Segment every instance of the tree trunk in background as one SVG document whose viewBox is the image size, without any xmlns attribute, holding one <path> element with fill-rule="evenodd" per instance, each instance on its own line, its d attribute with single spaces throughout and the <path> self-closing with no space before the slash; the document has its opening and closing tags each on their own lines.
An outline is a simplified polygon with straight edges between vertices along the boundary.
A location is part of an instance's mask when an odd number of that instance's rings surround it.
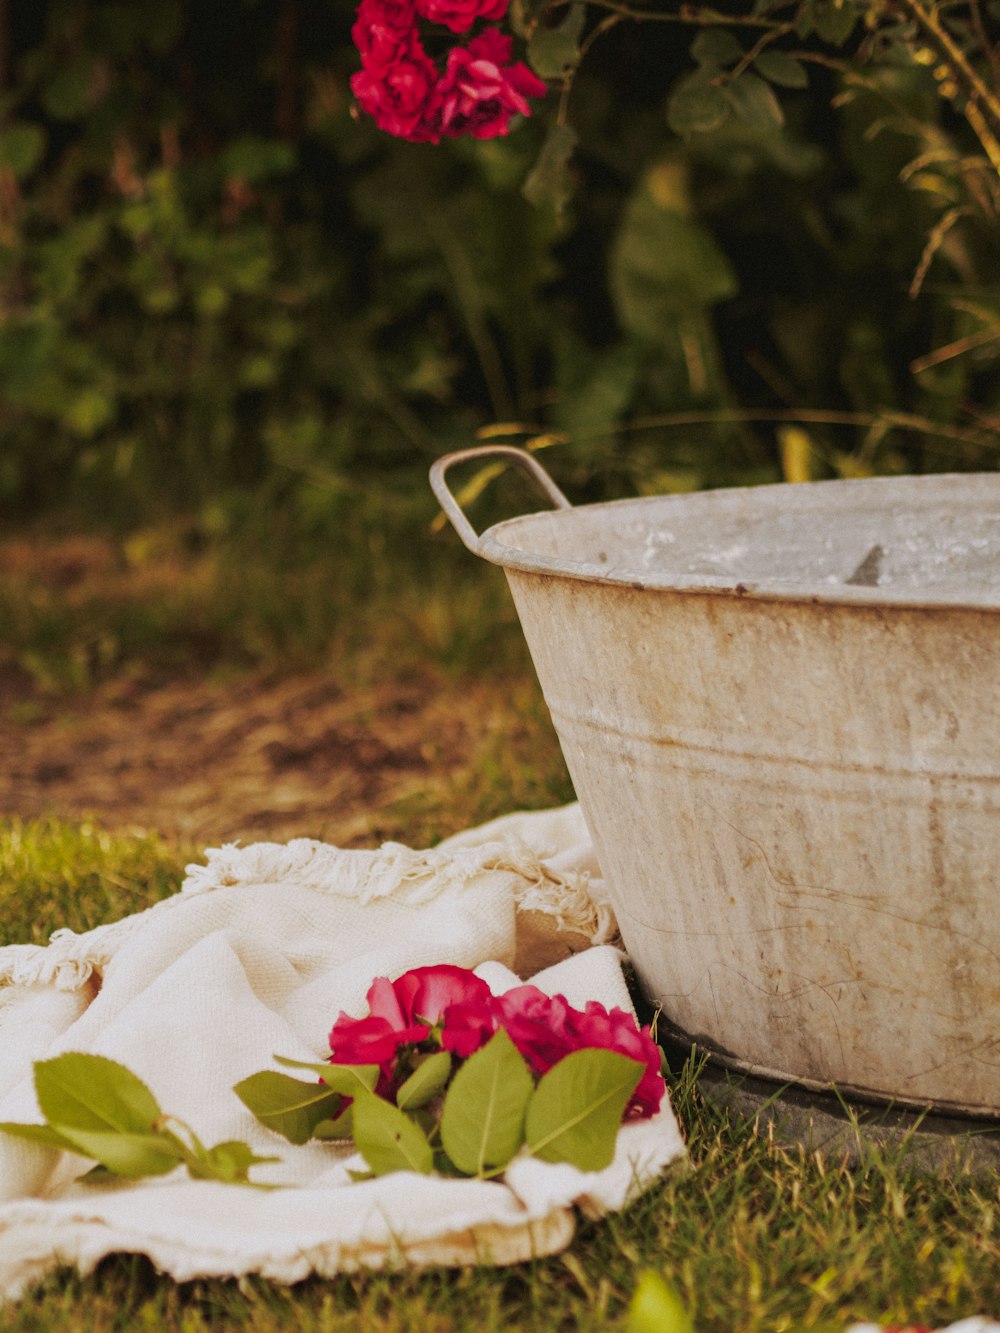
<svg viewBox="0 0 1000 1333">
<path fill-rule="evenodd" d="M 300 21 L 299 0 L 285 0 L 278 19 L 276 38 L 275 97 L 275 126 L 279 135 L 286 138 L 295 138 L 298 127 L 298 90 L 299 72 L 297 68 L 297 50 Z"/>
<path fill-rule="evenodd" d="M 9 6 L 10 0 L 0 0 L 0 92 L 6 92 L 10 86 L 11 76 L 10 21 Z"/>
</svg>

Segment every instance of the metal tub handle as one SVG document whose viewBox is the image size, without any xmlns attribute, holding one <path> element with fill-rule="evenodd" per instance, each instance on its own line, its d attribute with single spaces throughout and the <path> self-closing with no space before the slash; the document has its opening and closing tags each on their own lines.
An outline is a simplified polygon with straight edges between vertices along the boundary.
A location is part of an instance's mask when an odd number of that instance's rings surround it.
<svg viewBox="0 0 1000 1333">
<path fill-rule="evenodd" d="M 446 515 L 466 547 L 475 554 L 483 556 L 480 536 L 472 526 L 447 484 L 446 474 L 454 465 L 473 460 L 506 458 L 515 463 L 532 476 L 557 509 L 571 509 L 571 503 L 533 454 L 516 447 L 504 445 L 484 445 L 450 453 L 437 460 L 430 469 L 430 484 Z"/>
</svg>

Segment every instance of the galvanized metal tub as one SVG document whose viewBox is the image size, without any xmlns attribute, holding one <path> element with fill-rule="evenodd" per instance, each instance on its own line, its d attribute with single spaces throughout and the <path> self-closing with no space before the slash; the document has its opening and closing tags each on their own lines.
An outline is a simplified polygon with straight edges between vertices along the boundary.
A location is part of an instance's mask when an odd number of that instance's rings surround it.
<svg viewBox="0 0 1000 1333">
<path fill-rule="evenodd" d="M 544 694 L 612 896 L 624 942 L 642 983 L 673 1029 L 729 1067 L 814 1088 L 989 1118 L 1000 1117 L 1000 475 L 986 474 L 820 482 L 657 497 L 573 508 L 533 456 L 504 446 L 450 454 L 431 470 L 434 490 L 466 545 L 506 573 Z M 508 520 L 477 536 L 444 477 L 457 461 L 513 459 L 535 476 L 557 508 Z"/>
</svg>

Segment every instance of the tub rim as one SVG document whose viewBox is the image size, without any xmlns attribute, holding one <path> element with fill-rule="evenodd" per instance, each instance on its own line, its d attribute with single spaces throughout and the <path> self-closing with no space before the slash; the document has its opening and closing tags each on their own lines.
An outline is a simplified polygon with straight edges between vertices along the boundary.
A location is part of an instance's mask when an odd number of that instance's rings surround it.
<svg viewBox="0 0 1000 1333">
<path fill-rule="evenodd" d="M 827 584 L 791 579 L 761 579 L 648 572 L 535 553 L 505 539 L 536 526 L 574 522 L 574 515 L 639 509 L 690 508 L 693 503 L 707 511 L 729 507 L 737 500 L 744 504 L 749 493 L 761 496 L 765 504 L 788 491 L 789 483 L 771 483 L 753 487 L 730 487 L 706 491 L 631 498 L 538 511 L 502 520 L 486 529 L 471 548 L 486 561 L 511 571 L 636 590 L 796 603 L 924 610 L 940 609 L 1000 612 L 1000 565 L 995 587 L 980 585 L 969 590 L 928 586 L 922 588 L 876 585 Z M 855 489 L 866 497 L 884 488 L 909 491 L 918 496 L 933 489 L 938 503 L 942 486 L 958 497 L 981 494 L 984 486 L 995 491 L 997 520 L 1000 525 L 1000 473 L 947 473 L 852 479 L 833 479 L 796 484 L 797 501 L 815 497 L 817 513 L 826 512 L 821 501 L 835 488 L 840 495 Z M 936 506 L 929 495 L 924 503 L 914 506 L 914 515 Z M 978 513 L 987 507 L 986 501 L 976 505 Z"/>
</svg>

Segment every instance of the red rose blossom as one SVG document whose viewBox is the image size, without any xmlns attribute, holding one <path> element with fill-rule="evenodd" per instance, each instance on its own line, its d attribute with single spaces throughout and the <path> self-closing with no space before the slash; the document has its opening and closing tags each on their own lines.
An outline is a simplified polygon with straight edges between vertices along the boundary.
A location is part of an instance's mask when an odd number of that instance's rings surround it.
<svg viewBox="0 0 1000 1333">
<path fill-rule="evenodd" d="M 375 979 L 367 993 L 369 1015 L 357 1019 L 341 1012 L 329 1035 L 330 1062 L 337 1064 L 376 1064 L 381 1068 L 376 1091 L 383 1096 L 392 1094 L 396 1079 L 396 1061 L 402 1047 L 419 1044 L 427 1040 L 449 1006 L 458 1003 L 475 1003 L 492 997 L 488 985 L 468 970 L 449 965 L 413 969 L 392 983 L 385 977 Z"/>
<path fill-rule="evenodd" d="M 435 132 L 428 116 L 438 83 L 436 68 L 423 49 L 412 32 L 383 65 L 375 53 L 387 49 L 383 37 L 372 37 L 372 55 L 351 79 L 351 88 L 362 110 L 371 115 L 379 127 L 392 135 L 412 141 L 437 141 L 439 134 Z"/>
<path fill-rule="evenodd" d="M 645 1071 L 630 1100 L 625 1113 L 626 1118 L 648 1118 L 658 1110 L 666 1088 L 662 1077 L 660 1051 L 647 1028 L 639 1028 L 633 1016 L 617 1006 L 609 1011 L 596 1001 L 588 1001 L 582 1015 L 579 1010 L 572 1010 L 571 1027 L 582 1047 L 614 1050 L 645 1065 Z"/>
<path fill-rule="evenodd" d="M 362 68 L 350 81 L 360 109 L 370 115 L 387 133 L 415 142 L 438 142 L 441 137 L 455 138 L 467 135 L 484 140 L 506 134 L 514 115 L 530 115 L 529 98 L 543 96 L 547 86 L 521 62 L 511 64 L 512 39 L 490 28 L 464 46 L 455 46 L 448 52 L 443 75 L 427 54 L 419 38 L 418 19 L 438 24 L 454 33 L 466 33 L 477 21 L 496 21 L 504 16 L 510 0 L 360 0 L 351 35 L 361 55 Z"/>
<path fill-rule="evenodd" d="M 336 1063 L 376 1063 L 382 1065 L 394 1058 L 399 1046 L 410 1043 L 417 1044 L 427 1039 L 451 1006 L 480 1004 L 493 999 L 489 986 L 469 970 L 451 964 L 412 969 L 393 982 L 384 977 L 376 978 L 366 994 L 370 1014 L 360 1019 L 341 1013 L 331 1030 L 329 1040 L 332 1061 Z"/>
<path fill-rule="evenodd" d="M 468 31 L 477 20 L 496 21 L 503 17 L 508 7 L 509 0 L 416 0 L 416 9 L 419 14 L 430 21 L 441 24 L 457 34 Z"/>
<path fill-rule="evenodd" d="M 375 1092 L 390 1099 L 407 1073 L 406 1048 L 433 1049 L 436 1043 L 462 1061 L 483 1047 L 502 1027 L 537 1078 L 575 1050 L 594 1049 L 614 1050 L 646 1066 L 625 1111 L 625 1119 L 648 1118 L 658 1111 L 665 1089 L 660 1070 L 660 1055 L 648 1029 L 640 1029 L 631 1013 L 590 1000 L 582 1010 L 572 1007 L 563 995 L 550 996 L 529 983 L 498 997 L 471 971 L 451 964 L 412 969 L 393 982 L 377 977 L 367 992 L 369 1015 L 355 1019 L 341 1012 L 330 1033 L 330 1063 L 379 1065 L 380 1073 Z"/>
<path fill-rule="evenodd" d="M 442 1047 L 463 1060 L 482 1047 L 495 1033 L 499 1025 L 499 1004 L 491 994 L 487 999 L 461 1002 L 450 1005 L 445 1012 L 440 1037 Z"/>
<path fill-rule="evenodd" d="M 528 984 L 509 991 L 498 999 L 500 1022 L 535 1075 L 542 1075 L 575 1048 L 565 1034 L 569 1005 L 563 996 L 549 996 L 534 985 Z"/>
<path fill-rule="evenodd" d="M 331 1063 L 356 1065 L 375 1064 L 387 1068 L 394 1059 L 400 1046 L 410 1043 L 418 1043 L 428 1036 L 429 1028 L 419 1025 L 397 1027 L 383 1017 L 372 1015 L 357 1020 L 341 1012 L 330 1033 Z"/>
<path fill-rule="evenodd" d="M 375 19 L 363 22 L 360 18 L 352 27 L 352 39 L 362 55 L 363 68 L 376 72 L 384 69 L 400 58 L 405 58 L 412 44 L 412 33 L 408 30 L 401 30 Z"/>
<path fill-rule="evenodd" d="M 522 63 L 509 65 L 513 41 L 492 28 L 469 42 L 468 47 L 455 47 L 449 54 L 445 71 L 438 86 L 435 101 L 435 120 L 446 137 L 459 137 L 468 133 L 479 140 L 497 137 L 507 133 L 511 119 L 516 115 L 529 115 L 531 110 L 527 98 L 544 96 L 547 86 Z"/>
<path fill-rule="evenodd" d="M 604 1049 L 616 1051 L 645 1065 L 644 1073 L 626 1108 L 625 1119 L 649 1118 L 659 1109 L 665 1089 L 660 1069 L 659 1050 L 647 1029 L 639 1029 L 633 1016 L 620 1008 L 607 1009 L 596 1001 L 589 1001 L 584 1010 L 573 1009 L 562 996 L 548 997 L 536 987 L 526 984 L 499 998 L 501 1024 L 536 1075 L 543 1074 L 567 1054 L 580 1049 Z"/>
<path fill-rule="evenodd" d="M 493 996 L 487 983 L 467 969 L 452 965 L 437 965 L 412 969 L 392 984 L 391 988 L 400 1012 L 406 1021 L 425 1021 L 433 1025 L 439 1023 L 449 1006 L 462 1003 L 487 1001 Z M 379 1012 L 372 1004 L 373 985 L 368 997 L 372 1012 Z M 380 1003 L 390 1003 L 386 997 L 380 999 Z"/>
</svg>

